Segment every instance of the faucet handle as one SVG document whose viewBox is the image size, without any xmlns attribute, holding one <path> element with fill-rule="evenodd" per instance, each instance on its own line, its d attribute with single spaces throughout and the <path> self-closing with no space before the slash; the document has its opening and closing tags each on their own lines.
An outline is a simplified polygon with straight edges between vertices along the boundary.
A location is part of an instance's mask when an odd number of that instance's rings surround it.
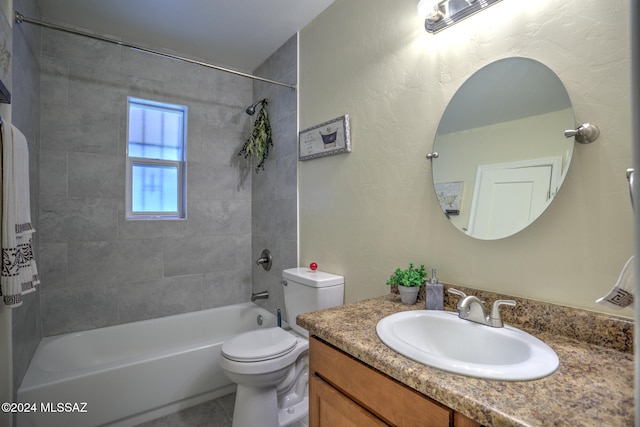
<svg viewBox="0 0 640 427">
<path fill-rule="evenodd" d="M 457 304 L 457 309 L 461 308 L 460 307 L 460 304 L 465 297 L 466 299 L 467 295 L 463 292 L 453 288 L 449 288 L 448 291 L 448 293 L 456 295 L 460 297 Z"/>
<path fill-rule="evenodd" d="M 516 301 L 512 300 L 497 300 L 493 303 L 489 321 L 490 319 L 491 326 L 498 327 L 502 327 L 503 323 L 500 312 L 499 307 L 502 305 L 516 306 Z"/>
</svg>

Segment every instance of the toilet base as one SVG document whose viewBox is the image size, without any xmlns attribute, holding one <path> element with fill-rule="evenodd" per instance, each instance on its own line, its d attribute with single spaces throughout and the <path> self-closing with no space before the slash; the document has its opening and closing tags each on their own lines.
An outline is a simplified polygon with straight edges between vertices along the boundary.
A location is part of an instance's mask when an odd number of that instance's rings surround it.
<svg viewBox="0 0 640 427">
<path fill-rule="evenodd" d="M 278 417 L 279 427 L 284 427 L 289 426 L 296 422 L 301 420 L 307 416 L 309 407 L 308 396 L 305 396 L 303 400 L 288 408 L 278 409 Z"/>
<path fill-rule="evenodd" d="M 238 385 L 236 395 L 233 418 L 232 427 L 286 427 L 302 419 L 308 415 L 308 396 L 306 396 L 299 402 L 286 408 L 279 409 L 277 393 L 275 387 L 265 388 L 257 388 Z"/>
<path fill-rule="evenodd" d="M 278 427 L 278 416 L 277 393 L 275 387 L 263 388 L 248 387 L 239 384 L 237 388 L 235 402 L 232 427 L 253 427 L 257 426 L 272 427 Z"/>
</svg>

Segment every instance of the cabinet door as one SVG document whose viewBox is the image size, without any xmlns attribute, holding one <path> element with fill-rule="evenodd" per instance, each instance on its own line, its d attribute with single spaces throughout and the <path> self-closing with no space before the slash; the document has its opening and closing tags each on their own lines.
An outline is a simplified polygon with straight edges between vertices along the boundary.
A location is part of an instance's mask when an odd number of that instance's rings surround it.
<svg viewBox="0 0 640 427">
<path fill-rule="evenodd" d="M 309 421 L 310 427 L 368 427 L 389 426 L 383 422 L 365 409 L 321 379 L 315 375 L 311 375 L 309 383 L 309 398 L 310 404 Z"/>
<path fill-rule="evenodd" d="M 313 337 L 310 341 L 309 359 L 310 363 L 310 373 L 315 374 L 323 380 L 377 417 L 392 426 L 403 427 L 451 427 L 454 411 L 432 400 L 333 347 Z"/>
<path fill-rule="evenodd" d="M 454 415 L 454 427 L 483 427 L 482 425 L 471 419 L 461 414 L 462 413 L 455 412 Z"/>
</svg>

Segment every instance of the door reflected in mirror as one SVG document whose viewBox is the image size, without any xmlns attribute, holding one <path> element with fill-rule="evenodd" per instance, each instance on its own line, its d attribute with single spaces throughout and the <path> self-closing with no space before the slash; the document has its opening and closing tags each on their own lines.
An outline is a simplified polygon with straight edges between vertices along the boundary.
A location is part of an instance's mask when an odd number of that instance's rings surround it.
<svg viewBox="0 0 640 427">
<path fill-rule="evenodd" d="M 487 65 L 472 75 L 456 92 L 444 112 L 437 130 L 433 150 L 439 157 L 432 160 L 433 181 L 436 196 L 444 213 L 456 228 L 475 239 L 492 240 L 508 237 L 524 229 L 542 214 L 557 194 L 564 180 L 570 164 L 575 139 L 564 137 L 564 131 L 576 127 L 570 99 L 564 86 L 554 72 L 540 62 L 526 58 L 506 58 Z"/>
</svg>

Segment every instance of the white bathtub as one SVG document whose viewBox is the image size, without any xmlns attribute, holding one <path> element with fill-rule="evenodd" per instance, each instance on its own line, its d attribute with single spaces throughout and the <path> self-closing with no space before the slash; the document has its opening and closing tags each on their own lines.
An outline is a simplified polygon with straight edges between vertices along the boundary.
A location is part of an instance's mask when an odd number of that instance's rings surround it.
<svg viewBox="0 0 640 427">
<path fill-rule="evenodd" d="M 132 426 L 232 392 L 236 387 L 225 375 L 219 366 L 220 348 L 225 339 L 235 334 L 261 327 L 275 326 L 276 317 L 252 302 L 230 306 L 44 338 L 38 347 L 19 390 L 17 400 L 21 405 L 17 427 L 47 427 Z M 257 325 L 258 314 L 263 318 L 262 326 Z"/>
</svg>

